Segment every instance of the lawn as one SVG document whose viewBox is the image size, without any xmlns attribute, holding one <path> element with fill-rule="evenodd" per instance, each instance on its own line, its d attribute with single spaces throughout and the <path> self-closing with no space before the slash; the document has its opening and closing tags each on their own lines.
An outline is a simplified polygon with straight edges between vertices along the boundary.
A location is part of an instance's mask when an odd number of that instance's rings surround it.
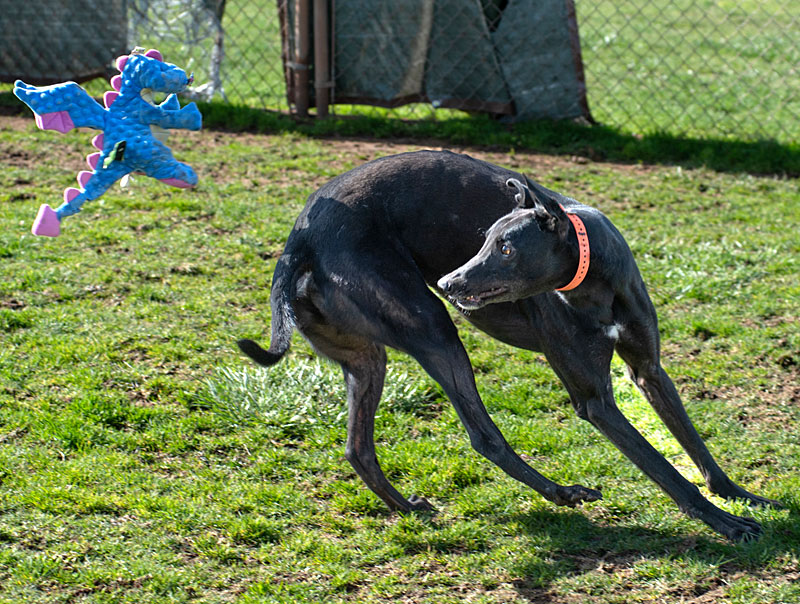
<svg viewBox="0 0 800 604">
<path fill-rule="evenodd" d="M 374 157 L 419 147 L 455 146 L 439 141 L 406 143 L 340 136 L 310 136 L 301 129 L 262 134 L 209 130 L 174 135 L 174 154 L 195 167 L 202 181 L 196 190 L 180 191 L 140 177 L 125 191 L 117 187 L 67 221 L 59 239 L 33 238 L 28 229 L 40 203 L 56 205 L 90 150 L 88 132 L 40 132 L 27 116 L 0 118 L 0 596 L 0 603 L 511 602 L 800 602 L 800 444 L 797 427 L 800 416 L 800 193 L 795 179 L 685 164 L 593 161 L 585 155 L 542 155 L 505 145 L 459 149 L 512 168 L 604 211 L 627 236 L 659 312 L 665 365 L 678 387 L 689 412 L 722 467 L 748 489 L 785 502 L 785 509 L 750 509 L 714 498 L 718 506 L 762 521 L 765 533 L 759 541 L 733 545 L 685 515 L 592 427 L 574 416 L 565 392 L 541 356 L 497 343 L 458 320 L 487 407 L 513 446 L 541 472 L 561 483 L 602 487 L 604 499 L 573 509 L 555 507 L 471 451 L 467 436 L 439 388 L 408 358 L 395 352 L 377 426 L 378 454 L 387 474 L 402 492 L 430 498 L 437 514 L 392 515 L 364 486 L 344 459 L 345 413 L 340 371 L 316 358 L 298 336 L 287 359 L 270 371 L 257 370 L 234 346 L 240 336 L 268 340 L 270 272 L 306 196 L 329 178 Z M 626 378 L 620 361 L 613 365 L 616 399 L 635 425 L 691 480 L 703 485 L 698 473 Z"/>
</svg>

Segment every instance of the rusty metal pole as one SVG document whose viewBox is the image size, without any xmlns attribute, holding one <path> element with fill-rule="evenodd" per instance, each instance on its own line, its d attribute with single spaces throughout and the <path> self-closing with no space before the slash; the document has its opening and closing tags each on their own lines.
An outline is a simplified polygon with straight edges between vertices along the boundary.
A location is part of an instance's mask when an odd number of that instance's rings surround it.
<svg viewBox="0 0 800 604">
<path fill-rule="evenodd" d="M 310 44 L 310 0 L 297 0 L 295 20 L 296 44 L 293 69 L 295 74 L 296 91 L 295 100 L 297 114 L 301 117 L 307 117 L 309 105 L 309 66 Z"/>
<path fill-rule="evenodd" d="M 314 77 L 315 99 L 318 119 L 327 117 L 330 98 L 330 57 L 328 0 L 313 0 L 314 48 Z"/>
</svg>

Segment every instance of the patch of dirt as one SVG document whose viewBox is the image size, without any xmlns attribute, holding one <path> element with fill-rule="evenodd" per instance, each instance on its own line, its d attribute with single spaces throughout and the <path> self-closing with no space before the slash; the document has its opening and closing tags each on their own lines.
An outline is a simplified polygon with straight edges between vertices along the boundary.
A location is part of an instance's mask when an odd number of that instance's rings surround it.
<svg viewBox="0 0 800 604">
<path fill-rule="evenodd" d="M 85 166 L 84 157 L 92 149 L 90 143 L 91 137 L 87 137 L 87 152 L 81 156 L 76 156 L 74 149 L 69 145 L 50 144 L 44 140 L 35 150 L 22 148 L 18 146 L 13 147 L 0 140 L 0 164 L 13 167 L 34 170 L 39 166 L 45 163 L 49 165 L 60 165 L 71 170 L 78 165 Z M 31 114 L 23 116 L 10 116 L 0 117 L 0 133 L 7 131 L 14 131 L 19 132 L 28 131 L 34 135 L 39 131 L 35 124 Z M 23 179 L 13 183 L 17 185 L 27 185 L 32 183 Z M 78 169 L 85 169 L 83 166 Z M 86 130 L 88 136 L 89 130 Z"/>
<path fill-rule="evenodd" d="M 532 178 L 538 178 L 558 168 L 580 164 L 592 163 L 586 158 L 574 156 L 570 157 L 549 155 L 528 151 L 503 151 L 496 148 L 485 148 L 445 144 L 440 140 L 416 140 L 398 139 L 390 141 L 383 139 L 353 138 L 348 139 L 326 138 L 325 143 L 336 147 L 338 155 L 349 160 L 356 158 L 363 163 L 382 156 L 424 149 L 445 150 L 467 154 L 473 157 L 525 173 Z M 344 160 L 334 160 L 333 165 L 339 165 L 343 171 L 346 165 Z"/>
<path fill-rule="evenodd" d="M 0 308 L 3 308 L 11 310 L 20 310 L 26 307 L 25 303 L 14 298 L 0 300 Z"/>
<path fill-rule="evenodd" d="M 532 178 L 546 182 L 553 179 L 548 176 L 558 169 L 580 165 L 590 169 L 602 165 L 586 157 L 548 155 L 527 151 L 509 151 L 488 147 L 484 148 L 445 144 L 440 140 L 347 138 L 329 137 L 321 140 L 334 159 L 325 161 L 338 172 L 382 156 L 423 149 L 448 150 L 466 154 L 525 173 Z M 198 132 L 179 131 L 170 139 L 169 144 L 178 160 L 188 150 L 203 153 L 235 143 L 239 146 L 267 149 L 284 144 L 273 135 L 244 132 L 233 133 L 216 130 L 202 130 Z M 91 151 L 90 140 L 94 132 L 89 129 L 79 129 L 87 135 L 85 153 L 75 154 L 75 145 L 42 144 L 42 151 L 33 151 L 0 144 L 0 162 L 13 166 L 33 168 L 40 162 L 64 166 L 66 170 L 83 169 L 83 157 Z M 24 131 L 37 132 L 32 115 L 26 114 L 0 116 L 0 131 Z M 200 177 L 224 184 L 232 179 L 224 161 L 204 167 Z M 656 166 L 644 166 L 636 164 L 606 164 L 629 171 L 643 173 L 660 169 Z M 290 184 L 297 175 L 288 170 L 276 179 L 269 179 L 272 184 Z M 263 174 L 255 174 L 255 169 L 251 179 L 254 187 L 264 186 L 267 182 Z M 315 186 L 321 185 L 327 178 L 322 175 L 311 183 Z M 254 157 L 254 166 L 260 158 Z M 566 192 L 577 195 L 580 191 Z M 302 178 L 307 179 L 308 175 L 303 173 Z M 60 136 L 53 133 L 47 135 Z"/>
<path fill-rule="evenodd" d="M 33 168 L 38 163 L 42 156 L 24 150 L 16 149 L 10 150 L 0 149 L 0 161 L 9 166 L 24 168 Z"/>
<path fill-rule="evenodd" d="M 716 390 L 715 397 L 730 402 L 733 409 L 737 410 L 737 420 L 744 426 L 751 424 L 757 424 L 760 430 L 784 431 L 787 425 L 793 424 L 793 412 L 800 404 L 800 370 L 788 372 L 789 376 L 776 376 L 769 380 L 770 386 L 754 392 L 747 391 L 739 387 L 727 387 Z"/>
</svg>

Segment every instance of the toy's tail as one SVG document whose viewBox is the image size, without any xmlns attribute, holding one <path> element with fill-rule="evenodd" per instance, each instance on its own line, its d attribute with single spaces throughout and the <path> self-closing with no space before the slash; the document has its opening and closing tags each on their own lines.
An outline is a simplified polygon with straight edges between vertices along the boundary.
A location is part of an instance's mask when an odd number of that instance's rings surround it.
<svg viewBox="0 0 800 604">
<path fill-rule="evenodd" d="M 31 230 L 33 234 L 42 236 L 57 237 L 60 233 L 60 223 L 63 218 L 73 215 L 79 212 L 83 203 L 102 194 L 113 181 L 107 182 L 100 182 L 95 180 L 91 194 L 87 190 L 87 184 L 96 176 L 98 169 L 98 164 L 104 148 L 104 136 L 101 132 L 92 139 L 92 146 L 98 151 L 87 155 L 86 160 L 91 171 L 80 171 L 77 175 L 77 181 L 80 188 L 70 187 L 64 190 L 64 202 L 54 211 L 47 203 L 41 206 Z M 111 79 L 111 84 L 114 90 L 106 92 L 104 96 L 105 109 L 108 109 L 118 96 L 121 85 L 121 77 L 118 75 Z M 49 118 L 45 121 L 41 116 L 37 116 L 37 124 L 43 128 L 55 129 L 65 132 L 71 128 L 59 128 L 52 124 L 53 116 L 57 113 L 48 113 Z M 95 122 L 88 124 L 81 122 L 77 125 L 87 125 L 101 129 L 105 126 L 104 118 L 96 118 Z M 69 118 L 70 113 L 60 112 Z"/>
<path fill-rule="evenodd" d="M 271 294 L 271 338 L 270 347 L 267 351 L 252 340 L 242 339 L 237 342 L 239 349 L 257 363 L 263 366 L 271 366 L 278 362 L 289 349 L 294 322 L 294 317 L 291 305 L 291 299 L 295 291 L 297 280 L 300 275 L 299 269 L 301 262 L 298 256 L 284 253 L 278 261 L 273 278 Z"/>
</svg>

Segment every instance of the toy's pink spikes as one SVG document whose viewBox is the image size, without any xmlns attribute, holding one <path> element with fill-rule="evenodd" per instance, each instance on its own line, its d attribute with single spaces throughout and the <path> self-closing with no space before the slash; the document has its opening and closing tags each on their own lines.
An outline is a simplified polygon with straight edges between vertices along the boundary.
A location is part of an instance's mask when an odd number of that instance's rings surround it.
<svg viewBox="0 0 800 604">
<path fill-rule="evenodd" d="M 119 95 L 119 93 L 114 91 L 107 91 L 104 95 L 104 101 L 106 108 L 109 108 Z"/>
<path fill-rule="evenodd" d="M 95 170 L 100 158 L 101 154 L 100 152 L 89 154 L 86 159 L 89 166 L 93 170 Z"/>
<path fill-rule="evenodd" d="M 97 149 L 102 151 L 104 142 L 104 136 L 102 133 L 97 135 L 92 139 L 92 145 Z"/>
<path fill-rule="evenodd" d="M 113 77 L 112 77 L 110 81 L 110 83 L 115 90 L 119 92 L 121 88 L 122 80 L 122 79 L 121 75 L 117 75 Z"/>
<path fill-rule="evenodd" d="M 64 203 L 68 203 L 80 194 L 80 190 L 71 187 L 64 190 Z"/>
<path fill-rule="evenodd" d="M 128 55 L 124 55 L 119 57 L 116 59 L 116 66 L 119 71 L 122 72 L 127 61 L 129 57 Z"/>
<path fill-rule="evenodd" d="M 77 176 L 77 180 L 81 188 L 81 189 L 85 190 L 86 185 L 92 176 L 93 173 L 88 171 L 80 171 Z"/>
<path fill-rule="evenodd" d="M 153 58 L 159 61 L 163 61 L 163 57 L 159 50 L 154 49 L 150 49 L 143 54 L 148 57 Z"/>
</svg>

